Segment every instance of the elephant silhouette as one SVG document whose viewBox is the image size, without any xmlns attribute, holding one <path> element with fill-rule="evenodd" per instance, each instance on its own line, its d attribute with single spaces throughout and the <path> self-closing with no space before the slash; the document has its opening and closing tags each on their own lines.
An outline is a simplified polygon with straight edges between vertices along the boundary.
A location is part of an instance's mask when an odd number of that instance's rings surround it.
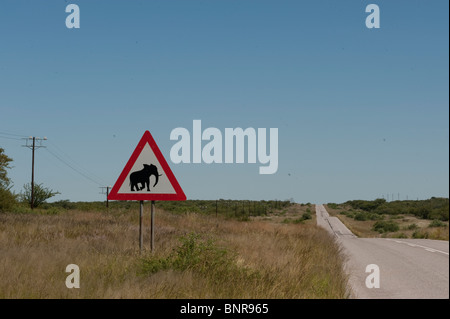
<svg viewBox="0 0 450 319">
<path fill-rule="evenodd" d="M 158 171 L 156 166 L 152 164 L 148 165 L 149 164 L 143 164 L 144 168 L 142 170 L 131 173 L 129 177 L 130 181 L 131 191 L 140 191 L 144 189 L 146 187 L 148 192 L 149 190 L 150 192 L 150 176 L 153 175 L 157 178 L 153 186 L 154 187 L 156 186 L 159 180 L 159 176 L 163 175 L 158 174 Z M 142 184 L 141 185 L 140 189 L 138 184 Z"/>
</svg>

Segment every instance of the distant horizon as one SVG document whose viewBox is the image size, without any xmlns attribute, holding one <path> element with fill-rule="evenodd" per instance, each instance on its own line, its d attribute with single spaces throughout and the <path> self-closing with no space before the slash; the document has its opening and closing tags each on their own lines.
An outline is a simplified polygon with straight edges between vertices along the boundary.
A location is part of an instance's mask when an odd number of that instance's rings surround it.
<svg viewBox="0 0 450 319">
<path fill-rule="evenodd" d="M 201 199 L 187 198 L 186 201 L 222 201 L 220 200 L 227 201 L 256 201 L 254 202 L 263 201 L 279 201 L 281 202 L 286 201 L 290 201 L 290 199 L 273 199 L 261 200 L 239 199 L 222 198 L 214 199 Z M 324 204 L 331 204 L 329 203 L 341 204 L 345 203 L 349 201 L 355 201 L 359 200 L 366 201 L 373 201 L 377 199 L 384 199 L 382 198 L 376 198 L 371 200 L 363 199 L 352 199 L 341 202 L 326 202 L 322 203 L 302 202 L 291 201 L 292 203 L 299 204 L 307 204 L 309 203 L 313 205 Z M 391 200 L 385 202 L 408 201 L 425 201 L 433 199 L 449 199 L 449 197 L 443 197 L 434 196 L 424 199 L 404 199 L 396 200 Z M 71 201 L 68 199 L 55 200 L 57 201 L 51 200 L 48 201 L 49 204 L 54 203 L 60 201 L 67 201 L 75 203 L 78 202 L 94 203 L 97 202 L 106 202 L 106 200 L 84 201 Z M 140 202 L 131 200 L 127 201 L 115 200 L 110 200 L 109 202 Z M 143 202 L 151 202 L 146 200 Z M 154 202 L 160 202 L 159 200 Z"/>
</svg>

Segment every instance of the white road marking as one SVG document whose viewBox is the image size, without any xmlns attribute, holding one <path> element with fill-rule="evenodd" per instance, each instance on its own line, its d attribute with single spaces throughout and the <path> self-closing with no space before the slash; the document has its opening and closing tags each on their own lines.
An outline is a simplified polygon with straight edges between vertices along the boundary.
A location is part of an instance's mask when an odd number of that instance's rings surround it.
<svg viewBox="0 0 450 319">
<path fill-rule="evenodd" d="M 401 244 L 406 244 L 412 247 L 419 247 L 424 249 L 430 252 L 436 252 L 444 254 L 448 256 L 449 256 L 449 253 L 435 249 L 428 247 L 420 245 L 412 244 L 407 242 L 395 240 L 389 239 L 387 239 L 385 240 L 394 241 Z"/>
</svg>

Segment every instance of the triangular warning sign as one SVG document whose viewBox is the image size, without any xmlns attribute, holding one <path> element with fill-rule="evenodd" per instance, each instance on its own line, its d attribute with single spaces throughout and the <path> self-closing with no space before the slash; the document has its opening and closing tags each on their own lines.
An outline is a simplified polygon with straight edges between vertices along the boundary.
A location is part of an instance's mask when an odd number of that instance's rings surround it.
<svg viewBox="0 0 450 319">
<path fill-rule="evenodd" d="M 186 196 L 183 191 L 149 131 L 145 132 L 122 172 L 113 187 L 108 196 L 108 200 L 186 200 Z"/>
</svg>

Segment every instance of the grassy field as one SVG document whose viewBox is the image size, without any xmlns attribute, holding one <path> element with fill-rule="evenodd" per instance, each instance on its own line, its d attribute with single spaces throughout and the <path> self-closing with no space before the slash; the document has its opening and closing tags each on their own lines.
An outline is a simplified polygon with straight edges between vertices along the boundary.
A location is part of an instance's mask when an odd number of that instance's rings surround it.
<svg viewBox="0 0 450 319">
<path fill-rule="evenodd" d="M 49 209 L 0 214 L 0 298 L 238 298 L 347 298 L 347 279 L 343 269 L 343 259 L 336 244 L 327 232 L 315 225 L 314 213 L 308 217 L 315 209 L 313 205 L 293 205 L 276 210 L 263 216 L 250 217 L 243 221 L 219 215 L 194 213 L 176 213 L 162 210 L 157 204 L 155 227 L 155 251 L 151 253 L 149 247 L 149 204 L 145 209 L 145 249 L 141 255 L 138 248 L 138 211 L 134 207 L 127 209 L 112 208 L 108 211 L 61 210 Z M 80 288 L 68 289 L 64 283 L 69 274 L 64 271 L 68 264 L 77 264 L 80 269 Z"/>
<path fill-rule="evenodd" d="M 424 219 L 412 214 L 398 214 L 394 215 L 370 213 L 360 209 L 355 209 L 345 204 L 333 205 L 324 205 L 330 215 L 338 217 L 353 233 L 359 237 L 376 237 L 399 238 L 423 238 L 441 240 L 449 240 L 449 225 L 448 221 L 444 221 Z M 392 226 L 391 228 L 383 227 L 385 225 Z M 376 225 L 381 226 L 376 229 Z"/>
</svg>

